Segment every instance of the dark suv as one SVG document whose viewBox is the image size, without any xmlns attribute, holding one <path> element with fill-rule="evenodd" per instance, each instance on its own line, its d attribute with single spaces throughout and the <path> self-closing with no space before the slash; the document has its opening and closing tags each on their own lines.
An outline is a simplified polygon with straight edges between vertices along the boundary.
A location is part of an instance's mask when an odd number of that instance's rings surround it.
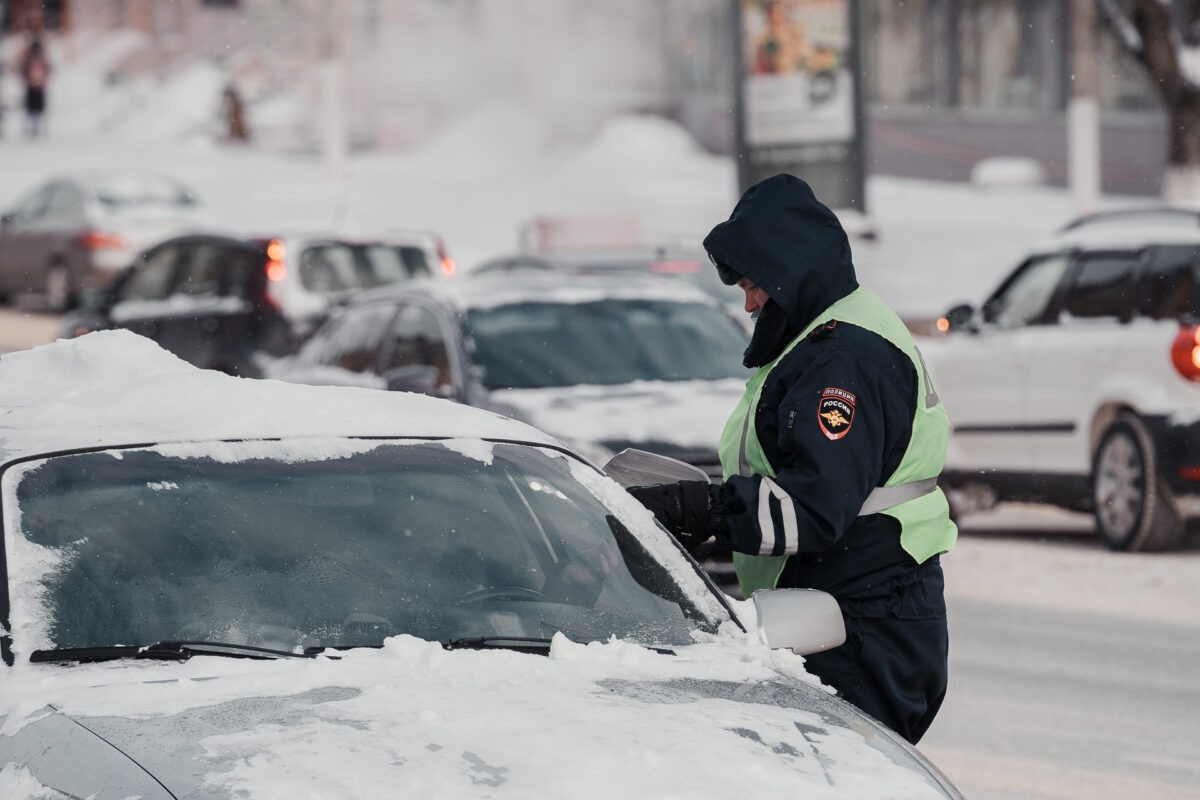
<svg viewBox="0 0 1200 800">
<path fill-rule="evenodd" d="M 110 288 L 85 295 L 81 310 L 65 318 L 60 336 L 70 338 L 95 330 L 123 327 L 145 336 L 194 365 L 246 377 L 261 377 L 269 360 L 293 353 L 304 338 L 339 304 L 363 289 L 434 274 L 422 250 L 399 240 L 357 239 L 333 236 L 243 237 L 206 234 L 180 236 L 162 242 L 139 255 L 133 264 L 119 274 Z"/>
</svg>

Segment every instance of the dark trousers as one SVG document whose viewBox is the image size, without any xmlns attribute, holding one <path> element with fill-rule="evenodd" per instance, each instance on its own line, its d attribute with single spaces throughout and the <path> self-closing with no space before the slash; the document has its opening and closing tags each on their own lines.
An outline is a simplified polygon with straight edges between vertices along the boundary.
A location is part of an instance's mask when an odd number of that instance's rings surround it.
<svg viewBox="0 0 1200 800">
<path fill-rule="evenodd" d="M 896 732 L 914 745 L 920 740 L 937 714 L 945 694 L 947 683 L 948 634 L 946 619 L 864 618 L 844 615 L 847 631 L 846 642 L 840 647 L 805 657 L 807 669 L 837 691 L 839 695 Z"/>
</svg>

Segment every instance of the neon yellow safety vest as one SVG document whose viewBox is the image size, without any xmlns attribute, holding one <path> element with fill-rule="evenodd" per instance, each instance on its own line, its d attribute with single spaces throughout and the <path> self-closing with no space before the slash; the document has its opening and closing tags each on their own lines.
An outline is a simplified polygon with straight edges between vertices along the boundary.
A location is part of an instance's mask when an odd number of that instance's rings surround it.
<svg viewBox="0 0 1200 800">
<path fill-rule="evenodd" d="M 860 514 L 883 513 L 901 522 L 901 547 L 918 563 L 953 548 L 958 530 L 949 517 L 947 500 L 935 482 L 943 467 L 948 437 L 949 421 L 910 333 L 901 321 L 871 290 L 861 287 L 833 304 L 814 320 L 772 362 L 759 368 L 747 381 L 745 393 L 725 425 L 719 448 L 724 477 L 758 474 L 773 478 L 777 475 L 757 439 L 754 413 L 763 387 L 771 370 L 817 327 L 834 320 L 856 325 L 882 336 L 908 356 L 917 372 L 920 392 L 909 444 L 898 467 L 885 483 L 869 496 Z M 743 596 L 748 597 L 757 589 L 776 587 L 788 556 L 760 556 L 734 552 L 733 558 Z"/>
</svg>

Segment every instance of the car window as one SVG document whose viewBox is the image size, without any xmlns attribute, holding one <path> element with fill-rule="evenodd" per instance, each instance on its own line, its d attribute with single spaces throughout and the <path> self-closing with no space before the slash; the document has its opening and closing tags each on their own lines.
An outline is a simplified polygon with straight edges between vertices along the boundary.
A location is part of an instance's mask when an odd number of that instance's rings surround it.
<svg viewBox="0 0 1200 800">
<path fill-rule="evenodd" d="M 21 200 L 13 212 L 14 218 L 20 221 L 28 221 L 40 218 L 46 210 L 49 198 L 50 190 L 48 186 L 36 192 Z"/>
<path fill-rule="evenodd" d="M 165 300 L 171 291 L 175 275 L 175 269 L 179 249 L 174 246 L 164 246 L 145 254 L 138 265 L 118 287 L 115 299 L 119 301 L 144 300 Z"/>
<path fill-rule="evenodd" d="M 1070 262 L 1069 254 L 1055 254 L 1031 259 L 1019 268 L 984 305 L 983 312 L 984 321 L 1001 328 L 1013 328 L 1031 324 L 1043 320 L 1056 290 Z"/>
<path fill-rule="evenodd" d="M 1141 299 L 1141 314 L 1154 319 L 1164 319 L 1175 318 L 1185 314 L 1199 314 L 1197 270 L 1200 266 L 1200 247 L 1186 245 L 1182 246 L 1165 246 L 1158 248 L 1145 270 L 1139 283 L 1138 295 Z"/>
<path fill-rule="evenodd" d="M 474 353 L 485 386 L 492 389 L 529 388 L 590 384 L 609 385 L 645 380 L 663 381 L 706 380 L 746 376 L 741 357 L 747 344 L 744 331 L 733 320 L 714 307 L 702 304 L 613 298 L 594 302 L 568 303 L 531 302 L 471 310 L 467 324 L 474 343 Z"/>
<path fill-rule="evenodd" d="M 180 266 L 180 276 L 174 293 L 192 296 L 217 296 L 220 292 L 220 276 L 222 248 L 218 245 L 205 243 L 196 245 L 188 248 Z"/>
<path fill-rule="evenodd" d="M 94 186 L 95 197 L 102 207 L 111 212 L 133 211 L 153 207 L 176 209 L 185 209 L 196 205 L 196 198 L 189 189 L 169 179 L 156 176 L 127 174 L 107 177 L 97 181 Z"/>
<path fill-rule="evenodd" d="M 385 373 L 406 367 L 422 365 L 436 367 L 438 371 L 438 386 L 451 385 L 448 351 L 442 329 L 435 314 L 419 306 L 406 304 L 401 306 L 392 323 L 389 342 L 390 354 L 384 368 Z"/>
<path fill-rule="evenodd" d="M 1063 311 L 1072 317 L 1081 318 L 1109 317 L 1128 318 L 1132 313 L 1135 301 L 1132 291 L 1132 282 L 1138 263 L 1138 255 L 1131 253 L 1108 253 L 1083 255 L 1067 288 L 1063 303 Z"/>
<path fill-rule="evenodd" d="M 324 336 L 317 359 L 320 364 L 337 367 L 354 372 L 373 371 L 378 362 L 380 345 L 395 309 L 391 303 L 375 303 L 350 309 L 333 323 L 328 335 Z"/>
<path fill-rule="evenodd" d="M 383 244 L 361 244 L 327 243 L 307 247 L 302 251 L 299 261 L 299 274 L 301 283 L 307 290 L 326 295 L 337 295 L 397 282 L 430 272 L 422 254 L 414 248 L 404 248 Z M 406 249 L 415 251 L 420 257 L 405 253 Z"/>
<path fill-rule="evenodd" d="M 81 209 L 81 200 L 77 191 L 67 184 L 60 183 L 50 186 L 45 197 L 45 204 L 42 214 L 47 218 L 60 220 L 72 218 L 78 216 Z"/>
<path fill-rule="evenodd" d="M 265 279 L 265 265 L 261 254 L 251 249 L 233 246 L 225 246 L 220 249 L 218 254 L 222 296 L 253 300 L 262 296 Z"/>
<path fill-rule="evenodd" d="M 428 260 L 425 250 L 419 247 L 404 245 L 386 247 L 389 251 L 398 257 L 411 277 L 432 274 L 432 268 Z"/>
</svg>

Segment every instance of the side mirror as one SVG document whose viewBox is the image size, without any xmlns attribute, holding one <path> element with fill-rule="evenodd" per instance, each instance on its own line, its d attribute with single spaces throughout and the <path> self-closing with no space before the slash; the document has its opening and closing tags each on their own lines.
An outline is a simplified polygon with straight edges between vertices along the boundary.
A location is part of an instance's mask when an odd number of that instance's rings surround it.
<svg viewBox="0 0 1200 800">
<path fill-rule="evenodd" d="M 632 448 L 627 448 L 614 456 L 604 465 L 603 472 L 623 487 L 646 486 L 690 480 L 709 481 L 708 475 L 700 468 L 679 460 Z"/>
<path fill-rule="evenodd" d="M 975 315 L 975 308 L 969 304 L 960 304 L 953 307 L 937 320 L 937 327 L 940 332 L 946 333 L 970 327 Z"/>
<path fill-rule="evenodd" d="M 423 364 L 413 364 L 392 369 L 384 374 L 387 389 L 391 391 L 398 391 L 411 392 L 430 395 L 439 395 L 440 377 L 440 370 L 435 366 Z"/>
<path fill-rule="evenodd" d="M 807 655 L 831 649 L 844 643 L 846 636 L 843 616 L 835 599 L 826 592 L 810 589 L 777 589 L 755 591 L 752 596 L 757 613 L 759 635 L 767 646 L 773 649 L 787 648 L 799 655 Z"/>
</svg>

